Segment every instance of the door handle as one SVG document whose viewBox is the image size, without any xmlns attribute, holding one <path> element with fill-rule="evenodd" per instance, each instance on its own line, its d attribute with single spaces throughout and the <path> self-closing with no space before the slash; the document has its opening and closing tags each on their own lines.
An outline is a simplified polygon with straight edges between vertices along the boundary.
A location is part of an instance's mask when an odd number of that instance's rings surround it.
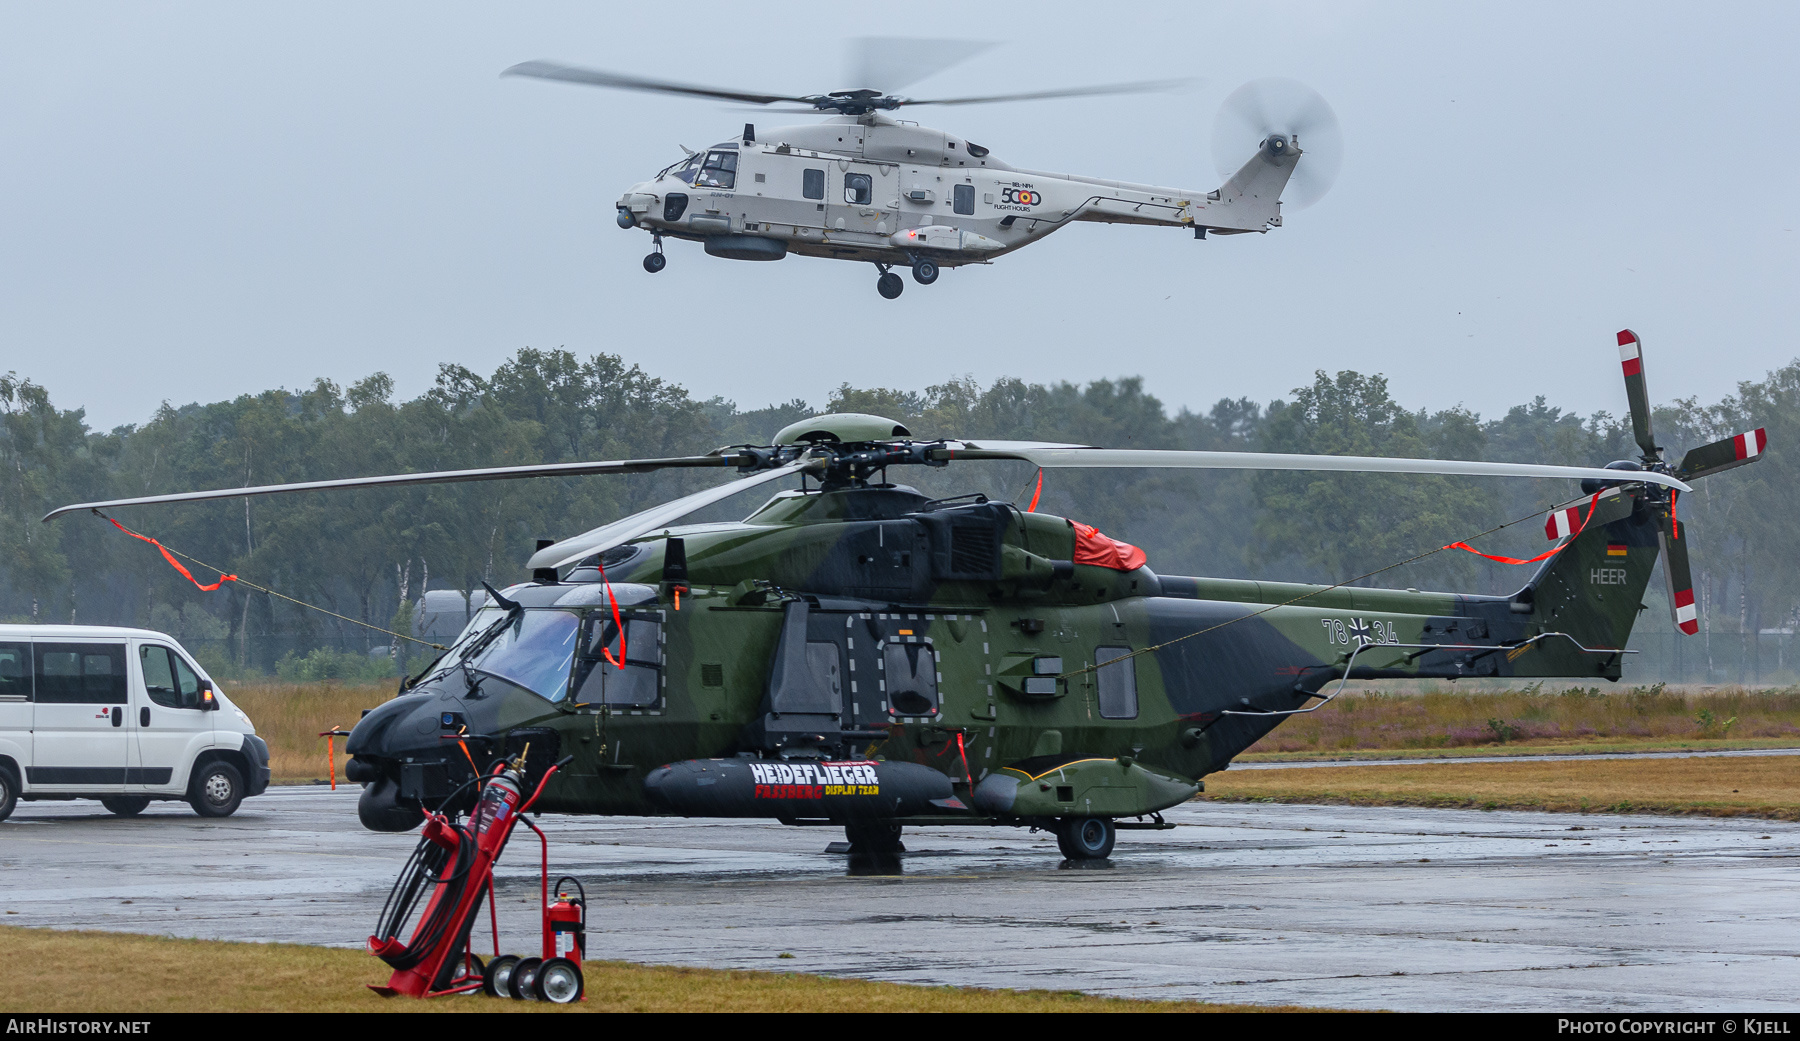
<svg viewBox="0 0 1800 1041">
<path fill-rule="evenodd" d="M 139 723 L 141 728 L 150 726 L 150 710 L 147 706 L 140 708 Z"/>
<path fill-rule="evenodd" d="M 111 710 L 111 725 L 116 728 L 122 726 L 123 716 L 123 711 L 121 707 L 114 706 Z"/>
</svg>

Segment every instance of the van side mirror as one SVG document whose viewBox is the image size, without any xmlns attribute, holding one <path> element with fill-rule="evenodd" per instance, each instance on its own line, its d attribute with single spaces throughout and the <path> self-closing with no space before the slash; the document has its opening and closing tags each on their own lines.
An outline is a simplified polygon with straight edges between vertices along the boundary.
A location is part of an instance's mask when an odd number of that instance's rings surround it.
<svg viewBox="0 0 1800 1041">
<path fill-rule="evenodd" d="M 203 711 L 216 711 L 221 707 L 211 684 L 202 684 L 199 693 L 199 709 Z"/>
</svg>

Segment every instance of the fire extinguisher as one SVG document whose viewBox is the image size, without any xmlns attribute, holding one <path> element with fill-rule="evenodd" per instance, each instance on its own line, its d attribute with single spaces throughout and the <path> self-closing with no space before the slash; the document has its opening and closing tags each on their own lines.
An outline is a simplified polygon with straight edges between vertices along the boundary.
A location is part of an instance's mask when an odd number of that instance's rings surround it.
<svg viewBox="0 0 1800 1041">
<path fill-rule="evenodd" d="M 586 945 L 585 928 L 585 916 L 586 904 L 585 891 L 578 879 L 571 876 L 561 876 L 556 885 L 556 900 L 547 907 L 545 914 L 550 936 L 552 950 L 545 952 L 545 957 L 563 957 L 579 964 L 583 960 Z M 564 888 L 565 883 L 572 885 L 578 894 L 572 898 Z"/>
</svg>

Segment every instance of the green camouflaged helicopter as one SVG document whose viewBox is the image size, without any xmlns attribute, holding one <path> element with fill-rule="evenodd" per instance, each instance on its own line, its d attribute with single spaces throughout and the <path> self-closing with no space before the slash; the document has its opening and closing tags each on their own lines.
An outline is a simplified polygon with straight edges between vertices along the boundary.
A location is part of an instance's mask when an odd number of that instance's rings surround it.
<svg viewBox="0 0 1800 1041">
<path fill-rule="evenodd" d="M 1640 459 L 1597 468 L 1416 459 L 1113 450 L 1041 443 L 916 439 L 898 422 L 867 415 L 825 415 L 788 426 L 766 447 L 732 447 L 704 456 L 414 474 L 168 495 L 64 507 L 73 510 L 306 490 L 699 467 L 735 468 L 746 476 L 560 542 L 544 544 L 531 559 L 532 581 L 495 591 L 449 650 L 353 729 L 347 777 L 364 785 L 360 818 L 374 830 L 405 830 L 453 796 L 479 765 L 527 750 L 531 772 L 572 754 L 541 797 L 546 812 L 742 817 L 845 827 L 853 851 L 895 852 L 902 825 L 1007 825 L 1052 829 L 1068 859 L 1107 858 L 1119 828 L 1168 828 L 1157 813 L 1202 791 L 1202 779 L 1344 678 L 1551 676 L 1618 679 L 1626 641 L 1660 552 L 1678 628 L 1697 630 L 1684 533 L 1675 525 L 1675 500 L 1692 479 L 1755 460 L 1765 446 L 1761 430 L 1692 450 L 1673 467 L 1653 441 L 1636 336 L 1618 337 Z M 1585 494 L 1551 513 L 1546 531 L 1564 543 L 1514 596 L 1502 597 L 1156 575 L 1139 551 L 1076 522 L 976 496 L 933 500 L 884 478 L 893 467 L 960 466 L 982 460 L 1021 460 L 1042 467 L 1222 467 L 1576 478 Z M 810 478 L 736 523 L 676 526 L 682 518 L 733 493 L 798 474 Z"/>
</svg>

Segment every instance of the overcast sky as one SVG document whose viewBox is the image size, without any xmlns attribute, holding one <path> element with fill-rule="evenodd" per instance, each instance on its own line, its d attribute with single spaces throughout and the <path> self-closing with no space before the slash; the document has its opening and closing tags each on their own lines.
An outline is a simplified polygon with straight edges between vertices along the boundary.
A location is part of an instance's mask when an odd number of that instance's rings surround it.
<svg viewBox="0 0 1800 1041">
<path fill-rule="evenodd" d="M 1797 5 L 1284 3 L 1115 7 L 1054 1 L 872 4 L 30 3 L 0 3 L 0 369 L 32 378 L 101 427 L 147 419 L 156 407 L 387 370 L 410 397 L 448 360 L 486 372 L 521 346 L 616 353 L 705 397 L 720 393 L 749 408 L 799 396 L 819 405 L 839 382 L 917 389 L 954 375 L 1081 381 L 1136 373 L 1169 404 L 1203 407 L 1221 396 L 1282 397 L 1320 368 L 1386 373 L 1403 403 L 1495 413 L 1540 393 L 1567 409 L 1624 411 L 1612 333 L 1630 325 L 1643 337 L 1653 399 L 1717 398 L 1795 357 Z M 738 88 L 800 93 L 839 89 L 841 40 L 866 33 L 996 40 L 983 56 L 907 88 L 914 95 L 1035 89 L 1151 77 L 1202 77 L 1186 94 L 918 111 L 924 120 L 982 143 L 1010 164 L 1206 190 L 1216 185 L 1209 130 L 1222 97 L 1248 78 L 1285 75 L 1313 85 L 1337 108 L 1347 148 L 1333 192 L 1271 234 L 1196 241 L 1181 231 L 1078 224 L 992 266 L 955 270 L 891 303 L 877 296 L 871 267 L 794 257 L 773 265 L 723 261 L 676 241 L 664 273 L 642 271 L 649 236 L 616 228 L 613 201 L 689 147 L 729 138 L 746 119 L 770 126 L 805 118 L 746 114 L 716 104 L 498 77 L 502 68 L 535 57 Z"/>
</svg>

